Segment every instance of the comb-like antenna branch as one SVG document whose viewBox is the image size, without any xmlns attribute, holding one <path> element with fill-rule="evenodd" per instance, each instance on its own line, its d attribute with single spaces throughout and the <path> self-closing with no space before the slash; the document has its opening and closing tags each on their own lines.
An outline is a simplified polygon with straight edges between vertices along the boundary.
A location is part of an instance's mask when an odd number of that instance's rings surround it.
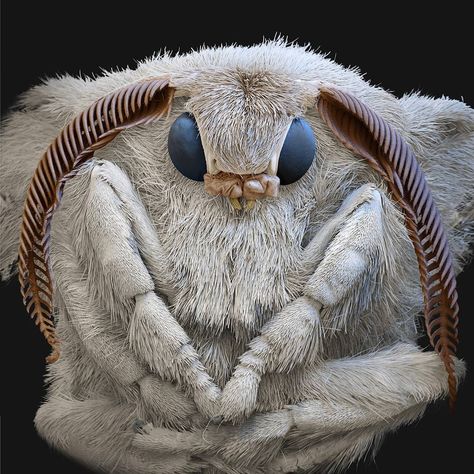
<svg viewBox="0 0 474 474">
<path fill-rule="evenodd" d="M 95 151 L 105 146 L 124 130 L 140 124 L 146 124 L 160 117 L 168 111 L 175 90 L 168 86 L 169 80 L 156 78 L 132 84 L 100 99 L 72 120 L 55 139 L 43 155 L 32 177 L 25 201 L 21 227 L 19 251 L 19 280 L 24 303 L 28 311 L 53 349 L 52 353 L 47 359 L 48 363 L 56 361 L 59 356 L 59 343 L 55 333 L 52 313 L 53 307 L 53 287 L 49 264 L 49 245 L 52 214 L 59 204 L 65 183 L 76 174 L 79 166 L 92 158 Z"/>
<path fill-rule="evenodd" d="M 419 268 L 420 280 L 424 301 L 424 317 L 428 336 L 433 347 L 443 360 L 448 376 L 450 407 L 454 408 L 456 398 L 457 386 L 453 359 L 458 341 L 458 309 L 455 273 L 445 231 L 424 174 L 417 161 L 413 151 L 397 130 L 376 113 L 352 95 L 337 89 L 322 88 L 318 102 L 318 109 L 321 116 L 340 141 L 356 154 L 364 158 L 385 180 L 395 200 L 403 210 L 409 236 L 413 244 Z"/>
</svg>

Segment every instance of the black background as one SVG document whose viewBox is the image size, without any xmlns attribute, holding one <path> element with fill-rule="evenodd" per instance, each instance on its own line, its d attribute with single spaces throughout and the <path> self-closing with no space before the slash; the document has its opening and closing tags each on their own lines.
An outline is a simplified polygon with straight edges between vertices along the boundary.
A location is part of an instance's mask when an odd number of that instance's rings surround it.
<svg viewBox="0 0 474 474">
<path fill-rule="evenodd" d="M 165 5 L 160 2 L 60 2 L 23 2 L 2 0 L 2 114 L 13 104 L 16 96 L 45 77 L 59 73 L 84 74 L 100 73 L 100 68 L 110 69 L 134 64 L 134 59 L 142 59 L 164 48 L 185 52 L 204 43 L 208 45 L 236 43 L 251 44 L 280 33 L 301 44 L 310 43 L 346 66 L 359 66 L 368 79 L 399 95 L 416 89 L 433 96 L 447 95 L 473 105 L 472 88 L 473 81 L 469 14 L 452 2 L 439 11 L 434 8 L 418 13 L 389 2 L 385 11 L 362 10 L 360 4 L 352 12 L 339 3 L 329 12 L 317 4 L 306 6 L 299 2 L 272 8 L 257 17 L 251 5 L 225 3 L 206 12 L 201 4 L 189 7 L 179 3 Z M 27 316 L 21 302 L 17 279 L 1 287 L 3 365 L 2 369 L 3 465 L 6 474 L 26 471 L 30 467 L 51 473 L 89 472 L 53 451 L 35 434 L 32 419 L 44 395 L 44 358 L 49 351 L 39 332 Z M 436 404 L 419 423 L 403 429 L 386 440 L 375 460 L 353 467 L 350 472 L 368 473 L 417 472 L 443 473 L 447 470 L 464 473 L 471 460 L 472 439 L 471 424 L 473 389 L 468 377 L 460 391 L 457 414 L 450 416 L 444 403 Z M 469 362 L 474 360 L 473 350 L 469 342 L 472 332 L 474 270 L 471 264 L 458 278 L 461 314 L 459 355 Z"/>
</svg>

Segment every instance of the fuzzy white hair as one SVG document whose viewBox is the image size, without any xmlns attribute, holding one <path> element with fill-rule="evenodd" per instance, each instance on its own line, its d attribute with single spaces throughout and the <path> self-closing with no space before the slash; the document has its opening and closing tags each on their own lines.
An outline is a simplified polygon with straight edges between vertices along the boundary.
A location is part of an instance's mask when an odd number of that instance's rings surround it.
<svg viewBox="0 0 474 474">
<path fill-rule="evenodd" d="M 320 85 L 335 86 L 359 98 L 395 127 L 409 143 L 425 173 L 448 236 L 456 273 L 466 264 L 474 232 L 474 112 L 464 103 L 446 98 L 434 99 L 415 94 L 399 98 L 364 81 L 360 74 L 309 50 L 277 41 L 249 47 L 206 48 L 183 56 L 161 56 L 141 62 L 137 68 L 107 73 L 94 79 L 63 76 L 26 91 L 3 125 L 0 170 L 0 270 L 4 279 L 14 274 L 23 202 L 28 184 L 45 148 L 74 116 L 103 95 L 148 77 L 168 77 L 177 92 L 170 115 L 153 124 L 128 130 L 100 152 L 67 185 L 52 225 L 51 259 L 61 359 L 48 367 L 49 397 L 36 416 L 37 430 L 48 442 L 94 468 L 112 472 L 242 472 L 322 472 L 345 467 L 379 444 L 384 434 L 421 416 L 427 403 L 447 394 L 446 375 L 437 354 L 420 351 L 416 344 L 422 300 L 416 259 L 401 213 L 380 177 L 333 136 L 314 107 Z M 261 200 L 247 213 L 233 209 L 225 197 L 207 195 L 202 184 L 185 178 L 173 167 L 166 148 L 170 125 L 185 110 L 195 115 L 207 153 L 213 155 L 220 170 L 238 173 L 256 173 L 263 170 L 292 118 L 301 115 L 311 124 L 318 143 L 317 157 L 303 179 L 282 188 L 279 197 Z M 218 415 L 235 424 L 208 424 Z M 459 379 L 465 370 L 462 362 L 455 362 Z"/>
</svg>

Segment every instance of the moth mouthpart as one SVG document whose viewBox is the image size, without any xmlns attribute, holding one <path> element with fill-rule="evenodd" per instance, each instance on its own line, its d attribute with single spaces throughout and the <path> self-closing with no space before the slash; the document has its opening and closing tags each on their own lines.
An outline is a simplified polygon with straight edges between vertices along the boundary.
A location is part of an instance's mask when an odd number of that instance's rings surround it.
<svg viewBox="0 0 474 474">
<path fill-rule="evenodd" d="M 242 208 L 242 206 L 239 200 L 239 198 L 229 198 L 231 204 L 233 208 L 237 210 L 241 210 Z"/>
<path fill-rule="evenodd" d="M 254 208 L 255 204 L 256 201 L 254 200 L 247 199 L 246 202 L 245 210 L 250 210 Z"/>
<path fill-rule="evenodd" d="M 245 210 L 245 211 L 253 209 L 255 205 L 255 200 L 242 198 L 229 198 L 229 200 L 233 208 L 237 210 Z"/>
</svg>

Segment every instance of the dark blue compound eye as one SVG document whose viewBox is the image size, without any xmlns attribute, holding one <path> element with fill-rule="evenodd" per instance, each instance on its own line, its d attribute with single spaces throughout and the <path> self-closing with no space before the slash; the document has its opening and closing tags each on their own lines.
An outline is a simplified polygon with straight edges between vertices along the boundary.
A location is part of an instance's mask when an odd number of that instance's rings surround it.
<svg viewBox="0 0 474 474">
<path fill-rule="evenodd" d="M 303 177 L 310 167 L 315 157 L 317 147 L 315 137 L 312 129 L 308 123 L 302 118 L 295 118 L 290 127 L 281 150 L 279 160 L 277 175 L 280 179 L 280 183 L 283 185 L 291 184 Z"/>
<path fill-rule="evenodd" d="M 205 156 L 197 124 L 193 116 L 188 113 L 182 113 L 175 121 L 170 129 L 168 137 L 168 149 L 171 160 L 178 171 L 191 180 L 200 181 L 204 181 L 204 175 L 207 171 Z"/>
</svg>

